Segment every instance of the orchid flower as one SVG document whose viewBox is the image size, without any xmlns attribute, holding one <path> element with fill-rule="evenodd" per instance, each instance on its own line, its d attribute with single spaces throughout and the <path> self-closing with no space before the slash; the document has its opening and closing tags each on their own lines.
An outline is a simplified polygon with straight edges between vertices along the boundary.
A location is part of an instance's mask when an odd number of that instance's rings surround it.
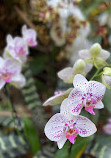
<svg viewBox="0 0 111 158">
<path fill-rule="evenodd" d="M 74 78 L 73 84 L 75 88 L 72 90 L 68 97 L 70 104 L 69 108 L 71 113 L 74 115 L 79 115 L 81 111 L 82 108 L 85 107 L 85 110 L 94 115 L 95 115 L 95 112 L 93 110 L 94 108 L 99 109 L 103 108 L 104 106 L 101 100 L 102 100 L 103 97 L 105 93 L 106 87 L 102 83 L 95 81 L 90 81 L 88 82 L 86 78 L 83 76 L 79 74 L 77 74 Z"/>
<path fill-rule="evenodd" d="M 3 55 L 5 59 L 10 58 L 12 58 L 20 62 L 20 63 L 24 63 L 26 61 L 27 57 L 28 53 L 29 55 L 28 47 L 26 42 L 23 38 L 19 37 L 12 38 L 11 34 L 10 36 L 9 34 L 7 37 L 7 45 L 6 47 Z"/>
<path fill-rule="evenodd" d="M 59 91 L 54 93 L 54 96 L 51 97 L 43 103 L 43 106 L 48 106 L 49 105 L 53 106 L 56 105 L 61 104 L 64 99 L 68 97 L 69 94 L 73 88 L 69 88 L 68 90 L 64 91 Z"/>
<path fill-rule="evenodd" d="M 33 29 L 27 29 L 27 27 L 25 24 L 22 28 L 22 34 L 25 41 L 27 42 L 28 46 L 33 47 L 37 45 L 37 41 L 36 40 L 37 34 L 35 30 Z"/>
<path fill-rule="evenodd" d="M 109 58 L 110 54 L 109 52 L 101 48 L 100 44 L 96 43 L 94 44 L 93 44 L 91 48 L 88 50 L 86 49 L 79 51 L 79 56 L 83 59 L 84 59 L 86 63 L 90 63 L 94 64 L 97 68 L 102 66 L 105 65 L 105 61 Z"/>
<path fill-rule="evenodd" d="M 0 57 L 0 89 L 2 89 L 6 83 L 14 84 L 16 87 L 23 87 L 25 83 L 25 79 L 21 73 L 20 74 L 21 70 L 21 65 L 17 62 L 14 60 L 10 59 L 6 59 L 6 60 Z"/>
<path fill-rule="evenodd" d="M 61 79 L 66 83 L 73 83 L 73 79 L 75 75 L 79 73 L 85 76 L 86 76 L 87 73 L 92 69 L 93 65 L 91 64 L 86 64 L 84 60 L 82 59 L 78 59 L 75 63 L 73 67 L 74 68 L 70 67 L 64 68 L 64 69 L 58 72 L 58 77 Z"/>
<path fill-rule="evenodd" d="M 69 104 L 68 103 L 66 98 L 61 105 L 61 109 L 60 113 L 55 114 L 47 123 L 45 127 L 45 133 L 49 140 L 57 142 L 58 148 L 61 149 L 65 143 L 67 139 L 73 144 L 74 144 L 78 135 L 82 137 L 86 137 L 90 136 L 96 132 L 96 127 L 93 122 L 92 122 L 87 118 L 83 116 L 78 115 L 80 116 L 75 117 L 70 114 L 69 113 L 68 108 Z"/>
</svg>

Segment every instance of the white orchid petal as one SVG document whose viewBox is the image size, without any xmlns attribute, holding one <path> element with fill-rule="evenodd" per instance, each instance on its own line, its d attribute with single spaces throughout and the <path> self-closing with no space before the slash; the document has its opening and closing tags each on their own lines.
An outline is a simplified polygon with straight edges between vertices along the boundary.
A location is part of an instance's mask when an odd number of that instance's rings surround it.
<svg viewBox="0 0 111 158">
<path fill-rule="evenodd" d="M 63 135 L 59 141 L 57 141 L 58 148 L 61 149 L 64 145 L 67 140 L 66 135 L 64 133 Z"/>
<path fill-rule="evenodd" d="M 90 56 L 89 50 L 85 49 L 84 50 L 80 50 L 79 52 L 79 56 L 83 59 L 85 60 L 91 57 Z"/>
<path fill-rule="evenodd" d="M 70 103 L 70 99 L 66 98 L 62 103 L 60 109 L 60 113 L 62 114 L 66 117 L 67 117 L 68 120 L 73 120 L 74 118 L 74 117 L 69 110 Z"/>
<path fill-rule="evenodd" d="M 99 57 L 100 58 L 104 59 L 102 60 L 105 61 L 110 57 L 110 52 L 106 51 L 107 50 L 102 49 L 100 54 Z"/>
<path fill-rule="evenodd" d="M 18 88 L 21 88 L 25 86 L 26 81 L 25 77 L 21 74 L 16 74 L 18 75 L 14 75 L 12 76 L 12 80 L 11 84 L 12 84 Z"/>
<path fill-rule="evenodd" d="M 73 84 L 75 88 L 79 88 L 84 92 L 86 92 L 88 84 L 88 82 L 86 78 L 80 74 L 78 74 L 74 77 Z"/>
<path fill-rule="evenodd" d="M 73 99 L 75 102 L 81 100 L 83 95 L 82 91 L 80 91 L 82 90 L 78 88 L 74 88 L 70 93 L 68 97 L 69 99 Z"/>
<path fill-rule="evenodd" d="M 47 123 L 45 127 L 45 133 L 49 140 L 50 139 L 52 141 L 59 141 L 62 137 L 64 133 L 64 130 L 65 124 L 67 121 L 67 120 L 64 116 L 63 114 L 58 113 L 53 116 L 51 118 Z"/>
<path fill-rule="evenodd" d="M 0 90 L 3 88 L 6 82 L 4 80 L 0 79 Z"/>
<path fill-rule="evenodd" d="M 93 67 L 93 64 L 86 64 L 85 68 L 83 72 L 86 76 L 88 72 L 90 72 Z"/>
<path fill-rule="evenodd" d="M 95 124 L 87 118 L 83 116 L 79 115 L 78 117 L 77 115 L 76 121 L 76 125 L 75 125 L 79 131 L 79 135 L 82 137 L 87 137 L 93 135 L 97 130 Z"/>
<path fill-rule="evenodd" d="M 82 107 L 83 108 L 82 104 L 82 100 L 76 101 L 75 103 L 75 100 L 70 100 L 69 105 L 70 103 L 69 109 L 70 113 L 75 116 L 79 115 L 81 111 Z"/>
<path fill-rule="evenodd" d="M 0 59 L 0 69 L 2 70 L 4 66 L 5 62 L 5 61 L 1 56 Z"/>
<path fill-rule="evenodd" d="M 98 101 L 100 102 L 97 102 L 97 105 L 96 103 L 94 108 L 99 109 L 105 108 L 104 107 L 104 103 L 103 105 L 102 101 Z"/>
<path fill-rule="evenodd" d="M 73 81 L 73 79 L 72 74 L 74 77 L 73 73 L 73 69 L 71 67 L 67 67 L 67 68 L 62 69 L 64 70 L 59 71 L 57 75 L 58 75 L 59 78 L 63 80 L 63 81 L 67 83 L 68 81 L 68 83 L 72 83 Z"/>
<path fill-rule="evenodd" d="M 100 101 L 103 97 L 105 93 L 106 88 L 105 85 L 102 84 L 102 83 L 95 81 L 89 81 L 88 88 L 89 89 L 87 89 L 90 94 L 98 100 L 96 101 Z"/>
<path fill-rule="evenodd" d="M 11 35 L 9 33 L 6 38 L 7 44 L 12 43 L 13 43 L 13 39 Z"/>
<path fill-rule="evenodd" d="M 7 59 L 6 58 L 4 67 L 10 72 L 15 74 L 19 74 L 20 73 L 22 68 L 20 63 L 13 59 Z"/>
</svg>

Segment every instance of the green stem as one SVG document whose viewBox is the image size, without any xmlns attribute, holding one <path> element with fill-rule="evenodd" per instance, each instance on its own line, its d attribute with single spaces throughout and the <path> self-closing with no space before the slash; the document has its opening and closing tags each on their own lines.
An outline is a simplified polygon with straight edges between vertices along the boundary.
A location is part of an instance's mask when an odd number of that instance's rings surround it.
<svg viewBox="0 0 111 158">
<path fill-rule="evenodd" d="M 14 127 L 16 127 L 15 118 L 14 119 L 13 107 L 10 99 L 9 92 L 9 88 L 7 84 L 6 86 L 6 90 L 8 101 L 9 110 L 10 110 L 13 123 L 14 123 Z"/>
<path fill-rule="evenodd" d="M 97 77 L 99 73 L 105 66 L 101 67 L 99 70 L 98 68 L 95 74 L 94 74 L 90 80 L 92 80 L 96 77 Z"/>
<path fill-rule="evenodd" d="M 68 151 L 69 155 L 68 153 L 68 158 L 70 158 L 71 154 L 72 147 L 72 143 L 70 143 L 69 152 Z"/>
</svg>

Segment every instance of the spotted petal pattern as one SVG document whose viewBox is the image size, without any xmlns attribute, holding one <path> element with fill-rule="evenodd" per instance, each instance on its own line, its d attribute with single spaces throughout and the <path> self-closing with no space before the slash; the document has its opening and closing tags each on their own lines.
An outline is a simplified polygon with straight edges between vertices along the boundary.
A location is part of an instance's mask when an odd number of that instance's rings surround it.
<svg viewBox="0 0 111 158">
<path fill-rule="evenodd" d="M 95 124 L 87 118 L 83 116 L 79 115 L 78 117 L 77 115 L 76 121 L 76 125 L 75 125 L 79 131 L 79 135 L 82 137 L 86 137 L 90 136 L 95 133 L 97 129 L 96 128 Z"/>
<path fill-rule="evenodd" d="M 103 97 L 105 93 L 106 88 L 105 85 L 102 84 L 102 83 L 95 81 L 89 81 L 88 87 L 88 91 L 91 95 L 92 93 L 92 97 L 93 96 L 98 100 L 96 101 L 100 101 Z"/>
<path fill-rule="evenodd" d="M 52 141 L 58 141 L 62 138 L 65 128 L 64 130 L 65 124 L 68 120 L 66 118 L 63 114 L 58 113 L 53 116 L 52 117 L 47 123 L 45 127 L 45 133 L 48 138 Z"/>
<path fill-rule="evenodd" d="M 83 91 L 85 94 L 87 91 L 88 82 L 86 78 L 80 74 L 78 74 L 74 77 L 73 84 L 75 88 L 80 88 L 82 92 Z"/>
</svg>

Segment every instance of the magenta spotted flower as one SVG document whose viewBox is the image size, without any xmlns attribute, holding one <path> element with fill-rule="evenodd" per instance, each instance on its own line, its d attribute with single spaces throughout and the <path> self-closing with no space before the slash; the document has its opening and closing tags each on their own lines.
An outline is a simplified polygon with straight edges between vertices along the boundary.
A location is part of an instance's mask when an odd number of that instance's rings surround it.
<svg viewBox="0 0 111 158">
<path fill-rule="evenodd" d="M 25 84 L 25 79 L 23 75 L 21 73 L 21 65 L 17 62 L 14 60 L 10 59 L 6 59 L 6 60 L 0 57 L 0 89 L 2 89 L 5 84 L 6 83 L 10 83 L 16 86 L 17 87 L 23 87 Z"/>
<path fill-rule="evenodd" d="M 94 115 L 96 113 L 93 110 L 94 108 L 99 109 L 103 108 L 104 106 L 101 100 L 102 100 L 103 97 L 105 93 L 106 88 L 102 83 L 95 81 L 90 81 L 88 82 L 86 78 L 83 76 L 79 74 L 78 74 L 74 77 L 73 84 L 75 88 L 74 88 L 71 92 L 68 97 L 70 104 L 69 109 L 70 107 L 70 112 L 74 115 L 79 115 L 81 111 L 82 108 L 85 107 L 85 110 Z"/>
<path fill-rule="evenodd" d="M 37 35 L 36 31 L 33 29 L 28 29 L 26 25 L 25 24 L 22 28 L 22 34 L 25 41 L 27 42 L 28 46 L 33 47 L 37 45 L 37 40 L 36 42 Z"/>
<path fill-rule="evenodd" d="M 58 148 L 61 149 L 65 143 L 67 139 L 73 144 L 74 144 L 78 135 L 82 137 L 86 137 L 90 136 L 96 132 L 96 127 L 93 122 L 92 122 L 87 118 L 83 116 L 78 115 L 80 116 L 75 117 L 69 113 L 68 107 L 69 105 L 67 99 L 65 99 L 62 104 L 60 113 L 55 114 L 47 123 L 45 127 L 45 133 L 49 140 L 57 142 Z"/>
<path fill-rule="evenodd" d="M 7 37 L 7 45 L 6 47 L 3 55 L 5 59 L 10 58 L 12 58 L 20 62 L 21 63 L 25 62 L 27 58 L 28 53 L 29 55 L 28 47 L 26 42 L 23 38 L 19 37 L 12 38 L 11 34 L 10 36 L 9 34 Z"/>
</svg>

